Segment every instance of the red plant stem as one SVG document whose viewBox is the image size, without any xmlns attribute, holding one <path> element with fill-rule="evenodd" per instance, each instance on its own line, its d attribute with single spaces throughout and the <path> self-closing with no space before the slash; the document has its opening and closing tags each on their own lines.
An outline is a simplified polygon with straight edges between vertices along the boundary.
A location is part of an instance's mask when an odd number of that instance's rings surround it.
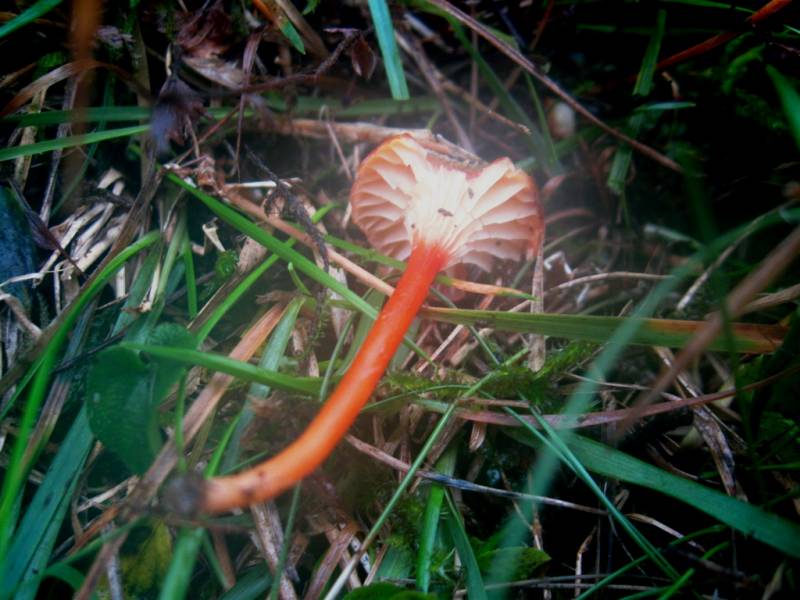
<svg viewBox="0 0 800 600">
<path fill-rule="evenodd" d="M 450 255 L 439 246 L 417 242 L 412 251 L 407 268 L 365 339 L 351 366 L 323 407 L 300 437 L 277 455 L 244 472 L 235 475 L 214 478 L 205 482 L 199 508 L 201 512 L 215 513 L 264 501 L 281 493 L 315 470 L 330 454 L 352 424 L 374 390 L 428 294 L 429 288 L 437 274 L 445 267 Z"/>
<path fill-rule="evenodd" d="M 734 39 L 746 31 L 724 31 L 696 45 L 672 55 L 658 62 L 656 66 L 656 70 L 662 70 L 689 59 L 703 54 L 713 49 Z M 752 14 L 747 18 L 747 22 L 754 25 L 759 24 L 792 4 L 792 0 L 771 0 L 757 11 Z"/>
</svg>

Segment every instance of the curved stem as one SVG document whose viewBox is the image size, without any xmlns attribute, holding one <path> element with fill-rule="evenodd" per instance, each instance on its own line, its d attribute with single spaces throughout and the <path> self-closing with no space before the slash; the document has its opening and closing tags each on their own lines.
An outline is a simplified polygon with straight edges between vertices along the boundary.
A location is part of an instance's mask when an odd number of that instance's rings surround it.
<svg viewBox="0 0 800 600">
<path fill-rule="evenodd" d="M 418 243 L 412 251 L 407 268 L 399 281 L 393 294 L 382 309 L 348 371 L 321 410 L 300 437 L 277 455 L 244 472 L 235 475 L 215 478 L 205 482 L 199 508 L 204 512 L 219 512 L 264 501 L 279 494 L 312 472 L 325 460 L 347 431 L 374 390 L 428 294 L 429 287 L 440 270 L 446 266 L 449 256 L 447 252 L 438 246 Z"/>
</svg>

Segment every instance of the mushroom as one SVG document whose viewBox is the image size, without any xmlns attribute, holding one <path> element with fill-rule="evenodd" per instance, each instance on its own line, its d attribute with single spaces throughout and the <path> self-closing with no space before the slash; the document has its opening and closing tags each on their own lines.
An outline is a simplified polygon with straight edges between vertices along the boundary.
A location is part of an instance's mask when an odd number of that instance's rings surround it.
<svg viewBox="0 0 800 600">
<path fill-rule="evenodd" d="M 193 510 L 214 513 L 261 502 L 277 495 L 314 471 L 329 455 L 356 418 L 374 390 L 422 304 L 438 272 L 450 266 L 468 262 L 489 271 L 493 259 L 514 260 L 537 251 L 544 232 L 537 188 L 531 178 L 505 157 L 480 168 L 470 168 L 423 146 L 408 134 L 387 139 L 362 161 L 350 196 L 353 220 L 365 233 L 370 243 L 381 252 L 408 263 L 393 293 L 381 311 L 349 369 L 323 407 L 299 438 L 277 455 L 242 473 L 210 479 L 201 484 Z"/>
</svg>

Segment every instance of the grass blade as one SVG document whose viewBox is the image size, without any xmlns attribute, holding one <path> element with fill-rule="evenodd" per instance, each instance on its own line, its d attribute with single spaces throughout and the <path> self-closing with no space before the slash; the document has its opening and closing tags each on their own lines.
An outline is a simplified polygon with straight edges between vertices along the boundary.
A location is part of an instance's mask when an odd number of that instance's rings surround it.
<svg viewBox="0 0 800 600">
<path fill-rule="evenodd" d="M 280 31 L 290 42 L 295 49 L 302 54 L 306 53 L 303 41 L 296 29 L 288 19 L 285 19 L 280 26 Z"/>
<path fill-rule="evenodd" d="M 222 219 L 243 233 L 247 235 L 288 263 L 292 263 L 296 268 L 323 286 L 337 293 L 358 310 L 373 319 L 377 317 L 378 311 L 363 299 L 303 255 L 292 249 L 292 244 L 282 242 L 236 211 L 172 173 L 166 175 L 170 181 L 185 189 L 201 201 L 213 212 Z M 406 335 L 404 339 L 404 344 L 408 345 L 421 357 L 430 360 L 426 353 L 422 350 Z"/>
<path fill-rule="evenodd" d="M 488 598 L 478 563 L 458 511 L 448 492 L 444 492 L 448 507 L 445 519 L 447 528 L 466 573 L 467 598 L 484 599 Z"/>
<path fill-rule="evenodd" d="M 30 144 L 0 149 L 0 162 L 14 159 L 21 156 L 28 156 L 66 148 L 91 144 L 104 141 L 138 135 L 149 131 L 150 125 L 139 125 L 129 127 L 95 132 L 86 134 L 67 136 Z"/>
<path fill-rule="evenodd" d="M 313 396 L 318 393 L 321 379 L 313 377 L 300 377 L 285 375 L 274 371 L 270 371 L 245 362 L 212 353 L 162 346 L 142 344 L 121 343 L 121 347 L 143 352 L 153 356 L 190 365 L 198 365 L 208 369 L 225 373 L 247 381 L 263 384 L 283 391 L 299 393 Z"/>
<path fill-rule="evenodd" d="M 681 348 L 704 322 L 630 317 L 613 317 L 578 315 L 522 313 L 442 308 L 425 308 L 423 314 L 431 319 L 450 323 L 492 328 L 498 330 L 525 333 L 536 333 L 549 336 L 600 342 L 606 342 L 624 323 L 635 328 L 635 333 L 627 340 L 626 344 Z M 775 351 L 779 346 L 786 332 L 784 326 L 758 325 L 738 323 L 731 325 L 735 350 L 739 352 L 756 353 L 767 353 Z M 729 347 L 726 339 L 717 339 L 709 348 L 716 350 L 728 351 Z"/>
<path fill-rule="evenodd" d="M 0 39 L 42 16 L 60 4 L 62 0 L 40 0 L 12 19 L 0 28 Z"/>
<path fill-rule="evenodd" d="M 416 566 L 416 580 L 417 588 L 426 594 L 429 590 L 430 582 L 431 561 L 436 540 L 442 505 L 446 491 L 443 486 L 432 483 L 423 515 Z M 439 460 L 435 468 L 436 472 L 451 476 L 454 471 L 457 447 L 452 445 Z"/>
<path fill-rule="evenodd" d="M 689 480 L 674 475 L 605 445 L 582 436 L 573 435 L 568 443 L 569 447 L 581 463 L 590 471 L 628 483 L 639 485 L 667 495 L 692 506 L 736 530 L 769 545 L 790 556 L 800 559 L 800 526 L 777 515 Z M 512 431 L 507 432 L 526 445 L 534 446 L 527 436 L 515 435 Z"/>
<path fill-rule="evenodd" d="M 642 61 L 633 92 L 633 96 L 644 97 L 649 95 L 653 85 L 653 78 L 664 34 L 666 21 L 666 12 L 663 8 L 657 12 L 657 19 L 652 31 L 649 42 Z M 617 148 L 607 180 L 609 188 L 617 195 L 621 195 L 625 190 L 633 152 L 630 146 L 626 145 Z M 635 112 L 629 119 L 626 133 L 634 138 L 638 137 L 645 123 L 645 113 Z"/>
<path fill-rule="evenodd" d="M 90 301 L 104 288 L 106 284 L 122 265 L 139 252 L 160 240 L 160 235 L 157 230 L 143 236 L 135 243 L 118 254 L 70 306 L 61 328 L 56 332 L 36 366 L 37 370 L 32 382 L 29 394 L 18 427 L 17 439 L 12 450 L 0 495 L 0 564 L 4 564 L 11 534 L 14 527 L 15 515 L 13 508 L 23 485 L 28 465 L 23 463 L 23 459 L 28 450 L 28 439 L 40 407 L 44 399 L 57 356 L 77 318 Z"/>
<path fill-rule="evenodd" d="M 323 107 L 338 118 L 360 118 L 372 116 L 383 116 L 389 114 L 419 113 L 435 111 L 439 105 L 436 97 L 420 96 L 401 103 L 388 99 L 368 99 L 355 102 L 347 105 L 333 98 L 321 98 L 306 96 L 299 96 L 289 104 L 284 97 L 271 93 L 267 93 L 260 96 L 268 108 L 277 112 L 291 111 L 293 115 L 313 115 L 318 113 Z M 147 107 L 131 106 L 99 106 L 86 108 L 80 111 L 53 110 L 34 113 L 16 113 L 0 118 L 0 123 L 12 123 L 22 127 L 60 124 L 67 122 L 115 122 L 138 121 L 150 118 L 151 109 Z M 214 119 L 221 119 L 230 113 L 230 107 L 207 107 L 207 113 Z M 244 116 L 249 118 L 257 114 L 251 110 L 244 110 Z"/>
<path fill-rule="evenodd" d="M 240 231 L 246 234 L 287 262 L 293 263 L 295 267 L 322 285 L 334 291 L 347 300 L 360 311 L 374 319 L 377 315 L 377 311 L 360 297 L 304 256 L 269 234 L 247 218 L 226 205 L 170 172 L 167 177 L 170 181 L 185 189 L 197 198 L 218 216 Z"/>
<path fill-rule="evenodd" d="M 657 14 L 657 19 L 654 27 L 638 74 L 633 93 L 640 96 L 648 96 L 653 86 L 653 79 L 665 29 L 666 21 L 666 10 L 660 9 Z"/>
<path fill-rule="evenodd" d="M 266 346 L 259 360 L 258 368 L 269 371 L 276 371 L 280 361 L 283 357 L 296 322 L 297 317 L 305 299 L 297 298 L 288 305 L 280 321 L 270 336 Z M 238 424 L 232 435 L 231 441 L 223 458 L 222 471 L 227 472 L 233 468 L 239 459 L 240 444 L 246 428 L 253 421 L 254 413 L 251 398 L 258 399 L 266 398 L 270 391 L 270 387 L 262 383 L 253 383 L 250 388 L 245 402 L 241 410 Z"/>
<path fill-rule="evenodd" d="M 6 598 L 13 597 L 21 599 L 34 598 L 37 590 L 30 585 L 24 591 L 14 591 L 20 582 L 29 579 L 35 574 L 44 570 L 49 561 L 54 543 L 71 500 L 86 458 L 91 447 L 92 436 L 84 407 L 79 414 L 61 445 L 41 485 L 28 506 L 10 548 L 9 555 L 0 574 L 0 597 Z"/>
<path fill-rule="evenodd" d="M 194 568 L 199 550 L 205 536 L 205 528 L 198 527 L 194 529 L 186 528 L 182 529 L 174 548 L 173 555 L 159 596 L 160 600 L 171 600 L 185 597 Z M 238 422 L 238 418 L 234 418 L 227 428 L 204 472 L 206 476 L 212 476 L 216 473 L 227 445 L 230 440 Z"/>
<path fill-rule="evenodd" d="M 778 70 L 771 66 L 767 66 L 767 71 L 771 78 L 775 86 L 781 101 L 792 134 L 798 147 L 800 147 L 800 94 L 792 85 L 789 80 L 782 75 Z"/>
<path fill-rule="evenodd" d="M 386 73 L 393 99 L 398 100 L 406 100 L 410 98 L 400 55 L 394 36 L 394 30 L 386 0 L 369 0 L 369 6 L 384 63 Z"/>
<path fill-rule="evenodd" d="M 575 472 L 578 477 L 588 486 L 613 517 L 656 565 L 669 577 L 677 578 L 677 572 L 648 540 L 636 529 L 611 500 L 606 496 L 581 463 L 552 427 L 536 411 L 532 413 L 547 436 L 538 431 L 520 417 L 513 409 L 507 408 L 506 412 L 513 416 L 534 437 L 551 448 L 554 453 Z"/>
</svg>

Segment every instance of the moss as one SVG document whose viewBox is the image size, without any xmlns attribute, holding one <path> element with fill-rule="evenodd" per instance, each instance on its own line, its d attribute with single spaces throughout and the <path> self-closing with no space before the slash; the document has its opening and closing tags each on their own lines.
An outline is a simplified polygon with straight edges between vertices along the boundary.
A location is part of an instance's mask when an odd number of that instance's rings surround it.
<svg viewBox="0 0 800 600">
<path fill-rule="evenodd" d="M 219 284 L 223 283 L 235 274 L 238 261 L 238 254 L 232 250 L 228 250 L 219 254 L 214 266 L 214 270 L 215 278 Z"/>
<path fill-rule="evenodd" d="M 528 368 L 519 366 L 509 366 L 496 370 L 492 379 L 485 384 L 482 389 L 486 393 L 497 398 L 517 398 L 520 394 L 536 403 L 546 395 L 549 384 Z"/>
<path fill-rule="evenodd" d="M 63 65 L 70 61 L 70 56 L 67 52 L 61 51 L 56 51 L 43 56 L 37 61 L 37 65 L 34 71 L 33 79 L 37 79 L 42 76 L 48 73 L 54 69 Z"/>
<path fill-rule="evenodd" d="M 456 371 L 452 371 L 442 381 L 433 381 L 427 377 L 405 372 L 397 372 L 386 375 L 380 389 L 382 397 L 389 397 L 402 395 L 427 394 L 433 394 L 437 400 L 448 400 L 456 398 L 463 392 L 463 386 L 474 383 L 474 379 L 466 376 Z"/>
<path fill-rule="evenodd" d="M 580 366 L 590 359 L 596 353 L 600 346 L 599 344 L 593 342 L 577 340 L 569 343 L 559 349 L 549 352 L 544 367 L 535 375 L 539 378 L 543 378 L 552 382 L 563 376 L 564 373 L 571 371 Z"/>
<path fill-rule="evenodd" d="M 399 501 L 389 519 L 391 530 L 387 543 L 399 549 L 416 550 L 419 534 L 419 525 L 422 521 L 425 507 L 423 501 L 416 495 L 404 495 Z M 387 488 L 387 492 L 393 493 L 392 489 Z"/>
</svg>

